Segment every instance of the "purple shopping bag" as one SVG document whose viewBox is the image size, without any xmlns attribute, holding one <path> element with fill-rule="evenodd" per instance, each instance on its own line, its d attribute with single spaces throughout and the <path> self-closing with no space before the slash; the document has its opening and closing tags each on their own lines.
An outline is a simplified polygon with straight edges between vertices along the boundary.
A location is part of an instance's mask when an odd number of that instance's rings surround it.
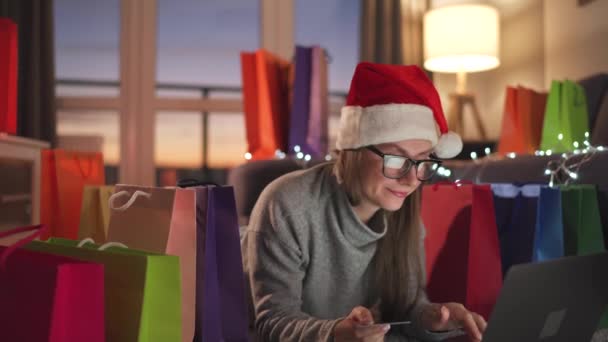
<svg viewBox="0 0 608 342">
<path fill-rule="evenodd" d="M 312 47 L 312 56 L 310 94 L 310 107 L 309 116 L 307 138 L 306 136 L 307 147 L 310 151 L 311 156 L 316 159 L 323 158 L 328 152 L 329 137 L 328 126 L 329 105 L 328 96 L 327 64 L 325 50 L 319 46 Z"/>
<path fill-rule="evenodd" d="M 295 67 L 295 79 L 294 83 L 292 108 L 290 118 L 289 141 L 289 153 L 302 151 L 303 153 L 308 154 L 312 152 L 307 145 L 306 139 L 308 134 L 310 110 L 311 82 L 312 54 L 312 48 L 308 47 L 296 46 Z M 293 148 L 298 145 L 301 149 L 297 151 Z"/>
<path fill-rule="evenodd" d="M 196 290 L 196 311 L 195 342 L 219 341 L 234 342 L 242 342 L 249 341 L 248 332 L 248 315 L 245 297 L 245 280 L 242 265 L 238 222 L 233 187 L 201 187 L 196 189 L 197 209 L 197 245 Z"/>
</svg>

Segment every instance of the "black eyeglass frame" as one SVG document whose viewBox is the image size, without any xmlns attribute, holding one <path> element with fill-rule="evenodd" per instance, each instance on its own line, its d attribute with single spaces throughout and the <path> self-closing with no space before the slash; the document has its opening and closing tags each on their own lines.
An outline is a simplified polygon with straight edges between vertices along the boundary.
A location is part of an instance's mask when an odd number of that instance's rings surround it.
<svg viewBox="0 0 608 342">
<path fill-rule="evenodd" d="M 383 162 L 382 171 L 384 177 L 391 179 L 399 179 L 407 175 L 413 165 L 416 167 L 416 178 L 421 181 L 427 181 L 431 179 L 436 173 L 438 168 L 442 165 L 443 161 L 436 159 L 427 159 L 417 160 L 401 155 L 386 154 L 381 151 L 373 145 L 365 146 L 365 148 L 377 155 L 383 158 Z M 391 177 L 386 175 L 385 171 L 386 159 L 387 157 L 400 158 L 404 158 L 405 160 L 410 162 L 408 167 L 402 174 L 397 177 Z M 429 178 L 425 179 L 420 179 L 418 176 L 418 171 L 419 165 L 425 162 L 432 162 L 438 164 L 437 168 L 432 171 L 434 171 Z"/>
</svg>

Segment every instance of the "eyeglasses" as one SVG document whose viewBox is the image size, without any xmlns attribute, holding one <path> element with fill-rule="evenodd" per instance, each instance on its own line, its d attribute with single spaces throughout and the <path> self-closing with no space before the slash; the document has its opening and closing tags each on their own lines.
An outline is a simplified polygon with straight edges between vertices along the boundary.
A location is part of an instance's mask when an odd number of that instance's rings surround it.
<svg viewBox="0 0 608 342">
<path fill-rule="evenodd" d="M 403 177 L 410 171 L 411 167 L 415 165 L 416 169 L 416 176 L 419 181 L 426 181 L 431 179 L 441 165 L 442 161 L 433 159 L 415 160 L 407 157 L 396 155 L 385 154 L 373 146 L 367 146 L 366 148 L 377 155 L 383 158 L 383 175 L 388 178 L 393 179 L 398 179 Z"/>
</svg>

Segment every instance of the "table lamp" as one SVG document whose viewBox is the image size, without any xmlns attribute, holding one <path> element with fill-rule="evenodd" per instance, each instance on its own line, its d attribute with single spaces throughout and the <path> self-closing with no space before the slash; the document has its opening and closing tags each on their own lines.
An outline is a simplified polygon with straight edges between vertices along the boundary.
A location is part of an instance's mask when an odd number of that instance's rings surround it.
<svg viewBox="0 0 608 342">
<path fill-rule="evenodd" d="M 486 132 L 481 119 L 474 95 L 466 90 L 466 73 L 489 70 L 499 66 L 499 18 L 498 11 L 494 8 L 489 6 L 476 4 L 465 4 L 442 7 L 428 11 L 424 17 L 424 67 L 428 70 L 435 72 L 457 73 L 457 86 L 456 91 L 450 94 L 450 103 L 448 113 L 448 124 L 450 129 L 463 136 L 464 131 L 463 120 L 464 107 L 469 104 L 472 108 L 475 122 L 480 135 L 483 140 L 487 139 Z"/>
</svg>

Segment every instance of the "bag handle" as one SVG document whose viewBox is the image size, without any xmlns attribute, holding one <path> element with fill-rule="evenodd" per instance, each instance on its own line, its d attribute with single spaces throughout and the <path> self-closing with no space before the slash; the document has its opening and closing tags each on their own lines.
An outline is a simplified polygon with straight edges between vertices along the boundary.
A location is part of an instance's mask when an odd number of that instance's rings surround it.
<svg viewBox="0 0 608 342">
<path fill-rule="evenodd" d="M 109 201 L 109 205 L 110 209 L 118 211 L 124 211 L 131 207 L 137 198 L 141 196 L 145 197 L 149 199 L 151 196 L 151 194 L 140 190 L 136 190 L 132 195 L 127 191 L 120 191 L 110 196 Z M 115 206 L 115 202 L 119 197 L 130 196 L 130 199 L 123 205 L 119 207 Z"/>
<path fill-rule="evenodd" d="M 432 187 L 433 191 L 437 191 L 440 185 L 452 185 L 454 189 L 458 189 L 460 187 L 465 184 L 469 185 L 473 185 L 474 184 L 472 181 L 468 180 L 456 180 L 455 182 L 445 181 L 441 181 L 434 183 Z"/>
<path fill-rule="evenodd" d="M 46 233 L 49 229 L 47 225 L 43 224 L 39 224 L 39 225 L 19 227 L 6 231 L 0 233 L 0 238 L 9 236 L 24 232 L 35 231 L 34 233 L 19 240 L 15 243 L 5 249 L 0 256 L 0 270 L 5 270 L 7 258 L 17 249 L 25 245 L 34 240 L 41 235 Z"/>
<path fill-rule="evenodd" d="M 119 242 L 107 242 L 99 247 L 98 250 L 102 251 L 106 249 L 111 247 L 115 247 L 128 248 L 127 246 Z M 95 241 L 91 238 L 85 238 L 78 243 L 77 248 L 81 248 L 88 243 L 96 244 L 95 243 Z"/>
</svg>

